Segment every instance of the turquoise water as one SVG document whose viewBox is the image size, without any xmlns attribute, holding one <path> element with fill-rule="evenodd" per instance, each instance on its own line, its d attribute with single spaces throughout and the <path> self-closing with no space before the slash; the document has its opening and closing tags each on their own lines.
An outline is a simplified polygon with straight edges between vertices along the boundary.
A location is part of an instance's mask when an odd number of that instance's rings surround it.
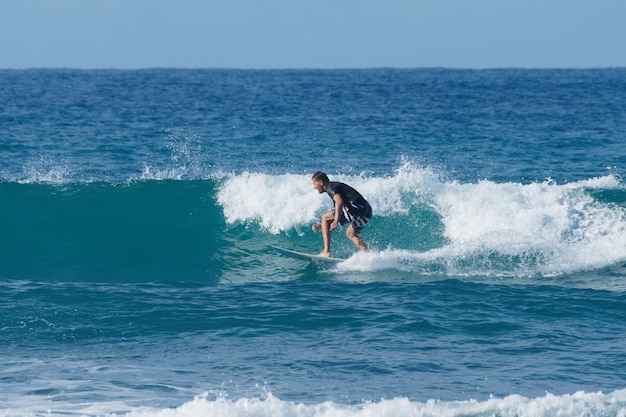
<svg viewBox="0 0 626 417">
<path fill-rule="evenodd" d="M 626 110 L 626 70 L 426 70 L 256 71 L 163 69 L 138 71 L 0 70 L 0 347 L 0 415 L 444 416 L 580 416 L 617 416 L 626 413 L 626 189 L 624 185 Z M 309 176 L 319 169 L 355 187 L 371 202 L 375 215 L 362 234 L 372 251 L 358 254 L 341 230 L 333 236 L 333 254 L 348 260 L 335 268 L 321 268 L 277 255 L 271 244 L 309 252 L 321 251 L 321 237 L 309 228 L 330 206 L 329 198 L 314 191 Z"/>
</svg>

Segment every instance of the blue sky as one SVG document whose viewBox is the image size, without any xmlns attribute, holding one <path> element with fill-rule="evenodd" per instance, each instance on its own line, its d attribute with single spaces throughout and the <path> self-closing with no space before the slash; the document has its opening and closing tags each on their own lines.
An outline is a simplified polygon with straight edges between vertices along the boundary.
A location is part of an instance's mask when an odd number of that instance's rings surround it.
<svg viewBox="0 0 626 417">
<path fill-rule="evenodd" d="M 503 68 L 571 68 L 626 67 L 626 1 L 622 0 L 1 0 L 0 5 L 0 68 L 144 68 L 163 67 L 186 68 L 342 68 L 395 67 Z"/>
</svg>

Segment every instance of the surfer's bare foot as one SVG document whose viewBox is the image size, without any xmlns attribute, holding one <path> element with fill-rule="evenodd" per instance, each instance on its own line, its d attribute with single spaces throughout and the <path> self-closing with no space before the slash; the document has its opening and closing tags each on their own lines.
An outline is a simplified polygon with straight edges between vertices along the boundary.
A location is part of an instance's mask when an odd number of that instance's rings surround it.
<svg viewBox="0 0 626 417">
<path fill-rule="evenodd" d="M 312 225 L 312 229 L 314 232 L 318 232 L 321 231 L 322 225 L 320 224 L 316 224 Z"/>
<path fill-rule="evenodd" d="M 328 251 L 323 250 L 323 251 L 319 253 L 319 256 L 330 257 L 331 257 L 331 253 Z"/>
</svg>

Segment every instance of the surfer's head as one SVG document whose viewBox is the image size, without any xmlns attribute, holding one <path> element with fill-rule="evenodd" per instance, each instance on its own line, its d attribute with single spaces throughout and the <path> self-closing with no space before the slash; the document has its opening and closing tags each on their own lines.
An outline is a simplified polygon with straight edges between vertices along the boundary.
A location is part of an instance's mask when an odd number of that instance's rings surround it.
<svg viewBox="0 0 626 417">
<path fill-rule="evenodd" d="M 313 173 L 312 180 L 313 186 L 320 194 L 325 192 L 326 190 L 326 186 L 329 182 L 329 180 L 328 176 L 324 173 L 320 171 L 319 171 L 314 174 Z"/>
</svg>

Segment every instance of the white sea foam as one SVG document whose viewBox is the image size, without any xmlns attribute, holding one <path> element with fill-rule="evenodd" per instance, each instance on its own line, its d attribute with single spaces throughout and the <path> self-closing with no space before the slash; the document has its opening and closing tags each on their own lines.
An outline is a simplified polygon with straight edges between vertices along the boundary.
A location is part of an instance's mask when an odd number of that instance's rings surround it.
<svg viewBox="0 0 626 417">
<path fill-rule="evenodd" d="M 218 202 L 223 206 L 226 219 L 228 223 L 255 221 L 272 233 L 277 233 L 300 227 L 313 221 L 322 206 L 322 197 L 313 190 L 310 180 L 306 181 L 306 176 L 292 175 L 275 176 L 264 174 L 245 173 L 240 175 L 230 176 L 225 182 L 218 194 Z"/>
<path fill-rule="evenodd" d="M 231 400 L 224 396 L 210 399 L 207 393 L 175 408 L 155 408 L 145 407 L 131 408 L 120 403 L 92 404 L 80 409 L 73 407 L 66 409 L 53 404 L 42 414 L 32 408 L 25 410 L 8 410 L 0 411 L 0 416 L 71 415 L 96 415 L 138 417 L 198 417 L 202 416 L 221 417 L 406 417 L 470 417 L 474 416 L 549 417 L 592 417 L 601 416 L 626 417 L 626 388 L 605 394 L 601 392 L 589 393 L 581 391 L 571 395 L 563 395 L 559 396 L 550 394 L 537 398 L 529 398 L 519 395 L 511 395 L 504 398 L 492 398 L 485 401 L 468 400 L 464 401 L 449 401 L 429 400 L 425 402 L 410 401 L 406 398 L 383 399 L 379 401 L 348 405 L 328 401 L 316 404 L 307 404 L 296 402 L 284 401 L 268 393 L 262 398 L 245 398 Z M 116 409 L 125 411 L 111 411 Z"/>
<path fill-rule="evenodd" d="M 476 184 L 447 184 L 443 191 L 434 198 L 445 225 L 445 233 L 451 243 L 451 249 L 467 253 L 495 251 L 500 254 L 515 256 L 537 255 L 542 258 L 539 272 L 546 274 L 597 268 L 625 259 L 626 249 L 626 210 L 614 204 L 607 204 L 596 201 L 584 191 L 593 183 L 589 181 L 561 186 L 550 182 L 527 184 L 508 183 L 500 184 L 488 181 L 483 181 Z M 604 186 L 616 186 L 611 177 L 594 183 Z"/>
</svg>

